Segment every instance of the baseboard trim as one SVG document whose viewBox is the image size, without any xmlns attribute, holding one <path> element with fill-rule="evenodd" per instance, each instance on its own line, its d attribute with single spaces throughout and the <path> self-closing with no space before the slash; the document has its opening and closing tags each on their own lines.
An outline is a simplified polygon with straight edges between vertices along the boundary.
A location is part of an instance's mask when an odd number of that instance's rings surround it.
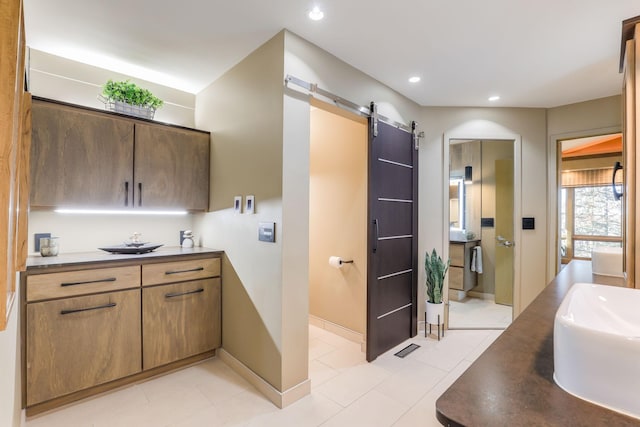
<svg viewBox="0 0 640 427">
<path fill-rule="evenodd" d="M 309 314 L 309 322 L 310 324 L 340 336 L 350 341 L 360 344 L 362 348 L 365 348 L 366 342 L 364 334 L 357 332 L 316 316 Z"/>
<path fill-rule="evenodd" d="M 308 379 L 282 392 L 278 390 L 224 349 L 218 349 L 218 357 L 232 369 L 251 384 L 276 406 L 281 409 L 291 404 L 305 396 L 310 394 L 311 390 L 311 381 Z"/>
<path fill-rule="evenodd" d="M 479 299 L 495 301 L 495 296 L 494 294 L 478 292 L 476 291 L 468 291 L 467 294 L 470 297 L 479 298 Z"/>
</svg>

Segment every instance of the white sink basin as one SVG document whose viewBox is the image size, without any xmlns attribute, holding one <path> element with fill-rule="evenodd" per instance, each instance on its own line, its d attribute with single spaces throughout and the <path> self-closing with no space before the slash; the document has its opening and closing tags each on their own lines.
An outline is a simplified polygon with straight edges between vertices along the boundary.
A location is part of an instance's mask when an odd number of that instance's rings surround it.
<svg viewBox="0 0 640 427">
<path fill-rule="evenodd" d="M 607 247 L 602 246 L 592 249 L 592 273 L 601 275 L 623 277 L 623 252 L 621 247 Z"/>
<path fill-rule="evenodd" d="M 564 390 L 575 396 L 593 403 L 636 418 L 640 418 L 640 396 L 638 392 L 640 385 L 640 290 L 602 285 L 583 283 L 576 283 L 568 292 L 556 313 L 554 325 L 554 381 Z"/>
</svg>

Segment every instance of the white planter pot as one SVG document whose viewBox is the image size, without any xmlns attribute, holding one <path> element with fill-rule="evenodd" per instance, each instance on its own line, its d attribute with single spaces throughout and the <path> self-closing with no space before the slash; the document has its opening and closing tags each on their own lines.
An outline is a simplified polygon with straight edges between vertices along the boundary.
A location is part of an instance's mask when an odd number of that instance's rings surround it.
<svg viewBox="0 0 640 427">
<path fill-rule="evenodd" d="M 440 303 L 436 304 L 426 301 L 426 321 L 428 324 L 432 324 L 436 325 L 444 323 L 444 303 Z"/>
</svg>

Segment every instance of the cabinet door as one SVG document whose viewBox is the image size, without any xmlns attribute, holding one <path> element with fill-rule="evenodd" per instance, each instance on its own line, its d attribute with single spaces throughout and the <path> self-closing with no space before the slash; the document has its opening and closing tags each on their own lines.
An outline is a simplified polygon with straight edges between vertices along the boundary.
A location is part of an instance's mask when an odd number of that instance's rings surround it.
<svg viewBox="0 0 640 427">
<path fill-rule="evenodd" d="M 139 372 L 141 367 L 140 289 L 27 304 L 26 351 L 27 406 L 35 404 Z"/>
<path fill-rule="evenodd" d="M 32 109 L 31 190 L 30 200 L 31 206 L 42 207 L 70 206 L 75 207 L 124 207 L 132 204 L 133 168 L 133 123 L 115 117 L 72 107 L 34 99 Z"/>
<path fill-rule="evenodd" d="M 204 211 L 208 209 L 209 185 L 209 134 L 155 125 L 136 124 L 135 133 L 135 171 L 136 189 L 135 205 L 149 208 L 175 208 Z"/>
<path fill-rule="evenodd" d="M 219 347 L 221 343 L 220 279 L 216 278 L 143 288 L 143 369 L 148 369 L 208 351 Z"/>
</svg>

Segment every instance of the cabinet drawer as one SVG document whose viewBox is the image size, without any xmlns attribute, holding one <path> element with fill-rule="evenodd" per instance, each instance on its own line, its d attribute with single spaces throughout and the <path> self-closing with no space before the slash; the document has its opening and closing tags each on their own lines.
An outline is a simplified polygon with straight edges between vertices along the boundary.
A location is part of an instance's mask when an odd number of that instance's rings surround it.
<svg viewBox="0 0 640 427">
<path fill-rule="evenodd" d="M 449 248 L 450 264 L 451 266 L 455 266 L 462 267 L 465 265 L 465 244 L 450 244 Z"/>
<path fill-rule="evenodd" d="M 26 378 L 27 406 L 32 405 L 133 374 L 141 371 L 140 314 L 141 290 L 122 291 L 26 304 Z"/>
<path fill-rule="evenodd" d="M 220 277 L 173 284 L 143 288 L 142 292 L 143 348 L 143 369 L 149 369 L 191 356 L 215 349 L 221 345 L 221 302 Z"/>
<path fill-rule="evenodd" d="M 140 286 L 140 266 L 123 267 L 96 269 L 34 275 L 27 276 L 27 301 L 35 301 L 45 299 L 57 298 L 124 289 Z"/>
<path fill-rule="evenodd" d="M 464 268 L 460 267 L 455 267 L 453 266 L 449 268 L 449 288 L 457 290 L 464 290 Z"/>
<path fill-rule="evenodd" d="M 205 259 L 171 262 L 156 264 L 142 265 L 142 280 L 143 286 L 192 280 L 211 277 L 216 277 L 220 275 L 220 258 L 210 258 Z"/>
</svg>

